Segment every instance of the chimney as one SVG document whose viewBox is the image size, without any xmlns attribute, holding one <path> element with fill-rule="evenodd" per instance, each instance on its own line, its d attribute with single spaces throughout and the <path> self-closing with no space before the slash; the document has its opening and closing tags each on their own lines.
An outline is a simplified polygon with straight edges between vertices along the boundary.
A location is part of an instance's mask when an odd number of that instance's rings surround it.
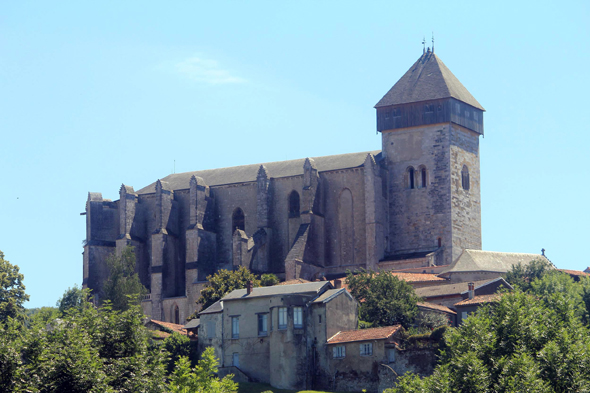
<svg viewBox="0 0 590 393">
<path fill-rule="evenodd" d="M 337 289 L 342 288 L 342 280 L 340 279 L 335 279 L 334 282 L 334 287 Z"/>
<path fill-rule="evenodd" d="M 247 295 L 250 295 L 252 292 L 252 285 L 253 287 L 252 281 L 248 281 L 246 287 L 247 291 Z"/>
<path fill-rule="evenodd" d="M 473 299 L 474 297 L 474 284 L 475 283 L 472 282 L 468 283 L 468 297 L 469 299 Z"/>
</svg>

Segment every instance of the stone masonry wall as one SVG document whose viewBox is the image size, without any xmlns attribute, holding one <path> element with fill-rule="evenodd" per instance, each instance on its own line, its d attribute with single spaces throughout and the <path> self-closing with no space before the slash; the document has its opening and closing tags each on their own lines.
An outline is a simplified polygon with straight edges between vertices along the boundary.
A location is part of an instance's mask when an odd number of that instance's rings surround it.
<svg viewBox="0 0 590 393">
<path fill-rule="evenodd" d="M 450 125 L 446 123 L 384 132 L 382 136 L 383 150 L 389 172 L 389 207 L 390 221 L 389 240 L 391 253 L 401 253 L 436 248 L 440 236 L 445 251 L 443 260 L 445 264 L 451 263 L 451 191 L 450 186 L 451 170 L 449 161 L 450 137 Z M 415 188 L 410 190 L 408 182 L 408 167 L 413 167 L 416 172 Z M 423 165 L 427 171 L 427 183 L 425 188 L 420 188 L 419 169 Z"/>
<path fill-rule="evenodd" d="M 479 135 L 458 125 L 453 124 L 451 128 L 451 144 L 450 148 L 452 208 L 453 252 L 453 260 L 457 258 L 463 249 L 475 249 L 480 250 L 482 246 L 481 233 L 481 208 L 480 185 L 479 137 Z M 464 165 L 469 169 L 469 190 L 464 190 L 462 186 L 461 172 Z"/>
</svg>

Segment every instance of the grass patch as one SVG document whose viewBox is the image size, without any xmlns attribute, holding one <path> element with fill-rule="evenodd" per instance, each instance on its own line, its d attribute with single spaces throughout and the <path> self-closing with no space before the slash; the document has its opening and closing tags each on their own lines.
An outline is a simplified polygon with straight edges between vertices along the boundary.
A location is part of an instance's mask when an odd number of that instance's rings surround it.
<svg viewBox="0 0 590 393">
<path fill-rule="evenodd" d="M 243 382 L 245 383 L 238 383 L 238 393 L 261 393 L 267 391 L 271 391 L 274 393 L 333 393 L 331 392 L 318 391 L 308 390 L 289 390 L 273 388 L 271 385 L 262 383 L 249 383 Z"/>
</svg>

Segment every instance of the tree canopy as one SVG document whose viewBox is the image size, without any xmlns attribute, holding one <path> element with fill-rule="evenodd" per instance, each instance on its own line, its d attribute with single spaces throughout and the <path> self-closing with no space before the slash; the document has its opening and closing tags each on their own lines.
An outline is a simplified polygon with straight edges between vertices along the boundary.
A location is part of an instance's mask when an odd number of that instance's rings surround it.
<svg viewBox="0 0 590 393">
<path fill-rule="evenodd" d="M 359 317 L 362 321 L 368 322 L 371 326 L 388 326 L 397 324 L 401 324 L 406 328 L 410 326 L 414 320 L 418 312 L 416 304 L 420 298 L 416 295 L 412 286 L 403 280 L 399 280 L 396 276 L 388 272 L 377 272 L 362 270 L 354 274 L 350 271 L 347 277 L 347 285 L 353 297 L 355 297 L 360 304 Z"/>
<path fill-rule="evenodd" d="M 116 310 L 128 310 L 132 304 L 140 304 L 142 296 L 147 292 L 146 288 L 142 285 L 138 275 L 135 271 L 136 260 L 133 246 L 127 246 L 122 252 L 120 256 L 113 254 L 107 260 L 107 265 L 109 269 L 109 275 L 103 286 L 103 296 L 102 301 L 110 301 L 112 308 Z"/>
<path fill-rule="evenodd" d="M 520 263 L 513 265 L 511 269 L 506 276 L 506 280 L 512 285 L 518 287 L 525 292 L 531 288 L 531 283 L 536 280 L 542 277 L 551 270 L 551 265 L 545 259 L 536 259 L 524 265 Z"/>
<path fill-rule="evenodd" d="M 20 273 L 18 265 L 13 265 L 8 261 L 4 259 L 4 253 L 0 250 L 0 323 L 6 322 L 10 318 L 22 318 L 24 314 L 24 310 L 23 303 L 28 301 L 29 297 L 25 292 L 25 285 L 23 284 L 24 276 Z"/>
<path fill-rule="evenodd" d="M 582 323 L 587 312 L 582 297 L 583 290 L 590 284 L 586 278 L 577 284 L 567 275 L 557 271 L 551 271 L 530 282 L 529 293 L 517 289 L 514 293 L 504 293 L 497 303 L 481 308 L 457 328 L 450 328 L 445 335 L 445 350 L 441 352 L 440 362 L 431 376 L 422 379 L 412 374 L 407 374 L 400 378 L 396 387 L 389 392 L 512 392 L 577 392 L 590 390 L 590 337 L 587 326 Z"/>
<path fill-rule="evenodd" d="M 207 277 L 208 285 L 201 292 L 201 296 L 197 302 L 197 303 L 202 305 L 202 309 L 205 309 L 220 299 L 226 294 L 236 289 L 241 289 L 246 288 L 248 281 L 252 282 L 254 287 L 260 287 L 260 281 L 255 274 L 251 273 L 246 267 L 240 266 L 238 269 L 233 271 L 222 269 L 214 274 Z"/>
</svg>

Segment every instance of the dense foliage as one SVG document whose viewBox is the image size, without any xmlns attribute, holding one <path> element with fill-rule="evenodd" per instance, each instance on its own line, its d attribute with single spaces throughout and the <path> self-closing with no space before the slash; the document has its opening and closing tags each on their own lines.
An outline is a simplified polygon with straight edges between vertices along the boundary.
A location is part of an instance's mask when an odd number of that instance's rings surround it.
<svg viewBox="0 0 590 393">
<path fill-rule="evenodd" d="M 140 304 L 142 295 L 148 292 L 141 283 L 138 274 L 135 272 L 136 260 L 133 246 L 128 246 L 122 252 L 120 256 L 113 254 L 107 260 L 107 265 L 109 269 L 109 275 L 103 287 L 103 295 L 100 301 L 110 301 L 112 308 L 116 310 L 127 310 L 133 305 Z"/>
<path fill-rule="evenodd" d="M 23 283 L 23 275 L 19 271 L 19 267 L 4 259 L 4 253 L 0 250 L 0 323 L 6 322 L 8 318 L 18 318 L 24 316 L 24 310 L 23 303 L 29 299 L 29 297 L 25 292 L 25 287 Z"/>
<path fill-rule="evenodd" d="M 361 270 L 360 272 L 349 272 L 347 279 L 347 286 L 351 293 L 360 303 L 359 318 L 374 327 L 400 324 L 407 328 L 413 323 L 418 311 L 416 305 L 419 299 L 411 285 L 404 281 L 399 279 L 394 275 L 387 272 L 383 272 L 377 273 L 370 271 Z"/>
<path fill-rule="evenodd" d="M 552 268 L 547 260 L 541 259 L 536 259 L 526 264 L 519 263 L 513 266 L 511 270 L 507 274 L 506 279 L 511 285 L 520 289 L 525 292 L 531 289 L 532 282 L 543 277 Z"/>
<path fill-rule="evenodd" d="M 583 297 L 590 285 L 587 278 L 575 283 L 566 273 L 547 270 L 535 275 L 535 279 L 521 281 L 526 283 L 527 293 L 518 289 L 512 293 L 504 293 L 496 304 L 481 308 L 458 328 L 449 328 L 444 336 L 445 350 L 441 352 L 440 364 L 436 368 L 433 375 L 422 379 L 413 374 L 407 374 L 400 378 L 396 387 L 388 392 L 578 392 L 590 390 L 590 337 L 586 324 L 588 313 Z M 532 277 L 530 270 L 523 276 Z M 516 284 L 519 288 L 526 285 Z"/>
<path fill-rule="evenodd" d="M 214 357 L 214 351 L 212 347 L 208 347 L 203 353 L 197 366 L 191 369 L 190 362 L 187 357 L 181 357 L 177 363 L 174 373 L 170 376 L 169 391 L 172 393 L 191 393 L 195 392 L 204 393 L 233 393 L 237 392 L 238 385 L 232 381 L 232 375 L 228 375 L 221 380 L 214 375 L 217 373 L 218 360 Z"/>
<path fill-rule="evenodd" d="M 60 309 L 45 307 L 26 314 L 22 310 L 22 299 L 27 299 L 22 284 L 23 277 L 19 274 L 15 281 L 22 291 L 6 291 L 5 303 L 16 305 L 17 314 L 6 314 L 0 325 L 0 393 L 76 393 L 80 392 L 113 393 L 154 393 L 179 392 L 235 393 L 236 389 L 230 377 L 221 381 L 212 374 L 217 364 L 212 351 L 206 353 L 201 362 L 193 369 L 185 356 L 188 352 L 187 338 L 174 334 L 161 345 L 152 342 L 150 333 L 143 324 L 144 316 L 140 307 L 129 302 L 124 310 L 117 310 L 108 299 L 98 308 L 88 301 L 87 291 L 76 287 L 68 289 L 58 304 Z M 8 264 L 2 258 L 3 266 L 9 266 L 8 272 L 18 272 L 18 268 Z M 174 375 L 165 373 L 167 368 L 176 370 Z M 174 366 L 169 363 L 176 361 Z"/>
<path fill-rule="evenodd" d="M 219 300 L 226 294 L 236 289 L 241 289 L 246 288 L 248 281 L 252 281 L 254 287 L 260 287 L 260 281 L 255 274 L 251 273 L 246 267 L 240 266 L 238 269 L 233 271 L 222 269 L 213 275 L 209 275 L 207 278 L 208 284 L 201 292 L 201 296 L 197 302 L 197 303 L 202 305 L 202 309 L 205 309 Z"/>
<path fill-rule="evenodd" d="M 64 313 L 71 308 L 82 309 L 87 301 L 89 297 L 89 290 L 82 289 L 76 285 L 72 287 L 67 289 L 64 293 L 62 297 L 56 304 L 56 305 L 61 313 Z"/>
</svg>

